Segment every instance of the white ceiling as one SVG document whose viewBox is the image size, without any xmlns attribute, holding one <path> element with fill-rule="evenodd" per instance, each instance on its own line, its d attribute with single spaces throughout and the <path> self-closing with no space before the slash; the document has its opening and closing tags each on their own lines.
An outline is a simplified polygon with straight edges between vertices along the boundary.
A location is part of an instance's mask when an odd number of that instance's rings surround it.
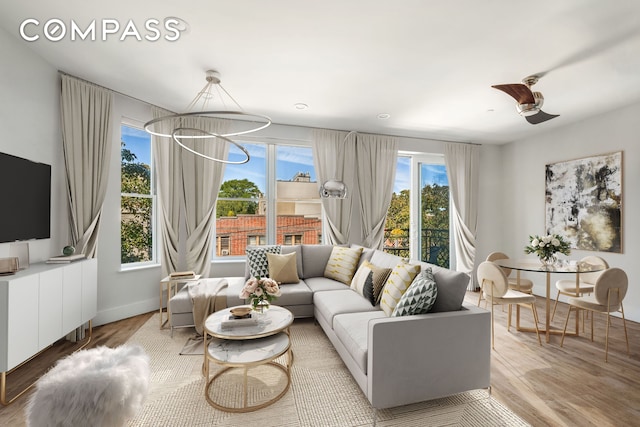
<svg viewBox="0 0 640 427">
<path fill-rule="evenodd" d="M 143 26 L 148 18 L 179 17 L 190 27 L 177 41 L 118 40 L 122 32 L 97 41 L 81 40 L 52 42 L 42 36 L 36 41 L 23 43 L 60 70 L 145 101 L 176 111 L 183 111 L 205 82 L 205 70 L 213 68 L 221 72 L 222 84 L 246 111 L 269 115 L 275 123 L 480 143 L 503 143 L 561 127 L 640 101 L 640 0 L 536 0 L 436 0 L 350 0 L 301 1 L 297 0 L 152 0 L 44 0 L 19 2 L 3 0 L 0 10 L 0 26 L 19 39 L 19 25 L 27 18 L 39 19 L 41 25 L 27 27 L 29 34 L 43 34 L 44 23 L 51 18 L 61 19 L 69 29 L 72 19 L 82 30 L 93 20 L 115 19 L 124 27 L 131 18 L 143 37 L 150 34 Z M 516 113 L 514 100 L 490 85 L 519 82 L 525 75 L 547 72 L 534 88 L 545 95 L 544 111 L 561 117 L 532 126 Z M 296 110 L 294 103 L 309 104 L 307 110 Z M 376 117 L 381 112 L 392 116 L 384 121 Z"/>
</svg>

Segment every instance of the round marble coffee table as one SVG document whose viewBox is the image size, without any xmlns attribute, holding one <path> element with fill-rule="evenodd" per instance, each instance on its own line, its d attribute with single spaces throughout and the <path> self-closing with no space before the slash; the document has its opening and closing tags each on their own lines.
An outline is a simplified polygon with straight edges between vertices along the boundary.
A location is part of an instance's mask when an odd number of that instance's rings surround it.
<svg viewBox="0 0 640 427">
<path fill-rule="evenodd" d="M 205 394 L 208 403 L 215 408 L 229 412 L 248 412 L 263 408 L 279 400 L 289 389 L 291 380 L 290 369 L 294 358 L 290 347 L 289 328 L 293 321 L 293 316 L 291 312 L 279 306 L 272 306 L 266 312 L 257 314 L 257 323 L 252 325 L 224 327 L 223 322 L 228 320 L 230 315 L 230 308 L 214 313 L 207 318 L 204 325 L 204 373 L 207 380 Z M 283 390 L 270 400 L 254 405 L 248 405 L 248 385 L 247 376 L 250 368 L 266 364 L 278 368 L 286 374 L 286 384 Z M 243 402 L 241 407 L 227 406 L 214 401 L 210 395 L 210 389 L 216 380 L 224 373 L 235 368 L 243 368 Z M 209 361 L 225 367 L 210 378 L 209 374 Z M 275 361 L 283 354 L 287 355 L 285 365 Z"/>
</svg>

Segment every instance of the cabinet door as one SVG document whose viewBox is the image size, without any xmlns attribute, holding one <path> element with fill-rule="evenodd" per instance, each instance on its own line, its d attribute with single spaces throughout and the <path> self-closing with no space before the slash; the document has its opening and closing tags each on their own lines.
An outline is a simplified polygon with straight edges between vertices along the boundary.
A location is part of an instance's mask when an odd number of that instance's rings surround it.
<svg viewBox="0 0 640 427">
<path fill-rule="evenodd" d="M 97 259 L 92 259 L 82 262 L 82 323 L 86 322 L 94 318 L 97 313 Z"/>
<path fill-rule="evenodd" d="M 67 334 L 82 324 L 82 315 L 81 311 L 82 303 L 82 263 L 72 263 L 65 266 L 63 270 L 63 298 L 62 302 L 63 306 L 62 333 Z"/>
<path fill-rule="evenodd" d="M 39 349 L 42 349 L 58 340 L 63 334 L 62 327 L 63 307 L 62 303 L 63 277 L 63 268 L 58 268 L 40 273 L 39 278 Z"/>
<path fill-rule="evenodd" d="M 10 280 L 8 287 L 8 301 L 9 301 L 7 317 L 7 341 L 8 345 L 7 358 L 8 370 L 11 369 L 29 358 L 38 352 L 38 317 L 39 305 L 38 301 L 39 283 L 38 274 Z"/>
</svg>

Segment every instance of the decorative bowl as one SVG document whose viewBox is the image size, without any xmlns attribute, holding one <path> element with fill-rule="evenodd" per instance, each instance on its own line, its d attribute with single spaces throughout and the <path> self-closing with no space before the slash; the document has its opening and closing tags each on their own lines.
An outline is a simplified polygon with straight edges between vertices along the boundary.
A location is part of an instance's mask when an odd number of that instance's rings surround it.
<svg viewBox="0 0 640 427">
<path fill-rule="evenodd" d="M 251 307 L 247 307 L 246 306 L 242 307 L 237 307 L 233 308 L 230 310 L 231 314 L 237 317 L 241 317 L 246 315 L 250 313 L 252 311 Z"/>
</svg>

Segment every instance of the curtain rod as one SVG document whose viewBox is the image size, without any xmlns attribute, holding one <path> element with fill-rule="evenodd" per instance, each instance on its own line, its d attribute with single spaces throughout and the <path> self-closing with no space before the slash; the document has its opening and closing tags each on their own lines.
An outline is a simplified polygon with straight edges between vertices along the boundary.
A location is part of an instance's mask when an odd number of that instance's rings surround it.
<svg viewBox="0 0 640 427">
<path fill-rule="evenodd" d="M 153 107 L 167 109 L 124 93 L 103 86 L 60 70 L 57 73 L 66 75 L 103 89 L 111 91 L 111 92 L 137 101 Z M 430 140 L 440 142 L 462 144 L 477 145 L 481 146 L 483 144 L 470 142 L 452 141 L 445 140 L 406 136 L 387 134 L 375 134 L 367 132 L 350 131 L 353 132 L 371 135 L 377 135 L 384 136 L 417 140 Z M 350 132 L 346 130 L 325 128 L 310 126 L 304 126 L 287 124 L 273 123 L 274 125 L 290 127 L 295 127 L 313 129 L 322 129 L 340 132 Z M 308 140 L 289 138 L 286 139 L 291 141 L 295 140 L 303 142 L 313 142 Z M 273 139 L 280 139 L 277 137 L 267 137 Z M 256 135 L 254 138 L 258 138 Z"/>
</svg>

